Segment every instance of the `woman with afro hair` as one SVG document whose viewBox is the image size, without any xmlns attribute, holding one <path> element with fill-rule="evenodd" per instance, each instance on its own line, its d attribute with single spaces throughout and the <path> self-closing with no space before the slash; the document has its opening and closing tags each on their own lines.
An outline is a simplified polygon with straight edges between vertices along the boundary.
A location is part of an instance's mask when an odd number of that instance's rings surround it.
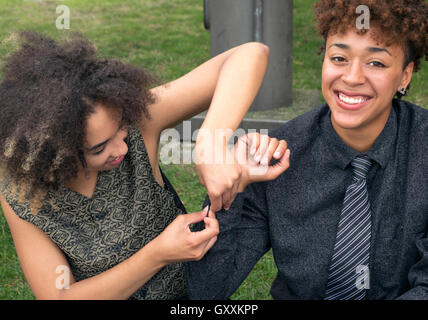
<svg viewBox="0 0 428 320">
<path fill-rule="evenodd" d="M 279 275 L 272 284 L 271 293 L 274 299 L 372 299 L 428 299 L 428 111 L 402 99 L 409 90 L 412 75 L 428 57 L 428 2 L 423 0 L 318 0 L 315 5 L 315 15 L 319 33 L 324 38 L 321 86 L 326 103 L 286 123 L 271 135 L 278 139 L 285 139 L 291 152 L 290 168 L 274 180 L 251 184 L 237 196 L 229 211 L 216 213 L 222 235 L 201 261 L 188 263 L 189 292 L 191 298 L 214 299 L 226 299 L 233 293 L 263 254 L 272 249 Z"/>
<path fill-rule="evenodd" d="M 214 212 L 230 206 L 236 194 L 254 180 L 273 179 L 288 167 L 288 154 L 285 142 L 256 134 L 240 139 L 244 158 L 250 145 L 270 160 L 275 151 L 278 163 L 267 168 L 264 175 L 249 176 L 245 161 L 213 162 L 206 155 L 218 152 L 229 152 L 223 141 L 229 139 L 250 106 L 262 82 L 268 62 L 269 49 L 261 43 L 247 43 L 218 55 L 177 80 L 151 89 L 152 79 L 145 71 L 116 60 L 99 58 L 93 45 L 80 34 L 75 34 L 61 44 L 36 32 L 24 31 L 18 33 L 19 47 L 5 59 L 0 87 L 0 195 L 3 211 L 10 228 L 23 271 L 36 297 L 42 299 L 185 299 L 187 295 L 183 261 L 200 259 L 215 242 L 219 231 Z M 202 127 L 205 136 L 197 138 L 197 169 L 201 183 L 206 187 L 211 200 L 211 209 L 187 214 L 175 191 L 160 169 L 158 161 L 159 136 L 164 129 L 170 128 L 207 109 L 209 109 Z M 191 233 L 189 225 L 204 220 L 205 230 Z M 217 129 L 225 133 L 224 139 L 214 139 Z"/>
</svg>

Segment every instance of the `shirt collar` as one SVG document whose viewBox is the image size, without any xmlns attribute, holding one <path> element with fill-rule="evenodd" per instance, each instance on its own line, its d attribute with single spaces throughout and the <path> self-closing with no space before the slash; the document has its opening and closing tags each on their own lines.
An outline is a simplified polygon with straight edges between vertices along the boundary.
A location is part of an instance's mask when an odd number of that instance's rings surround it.
<svg viewBox="0 0 428 320">
<path fill-rule="evenodd" d="M 395 108 L 396 104 L 394 99 L 390 114 L 384 128 L 379 136 L 378 136 L 370 150 L 365 153 L 369 158 L 375 161 L 383 168 L 385 168 L 393 152 L 396 140 L 397 126 L 397 116 Z M 327 141 L 327 147 L 330 152 L 332 162 L 344 170 L 355 157 L 361 154 L 344 143 L 342 139 L 336 133 L 331 123 L 331 113 L 329 109 L 328 111 L 322 119 L 321 122 L 322 134 Z"/>
</svg>

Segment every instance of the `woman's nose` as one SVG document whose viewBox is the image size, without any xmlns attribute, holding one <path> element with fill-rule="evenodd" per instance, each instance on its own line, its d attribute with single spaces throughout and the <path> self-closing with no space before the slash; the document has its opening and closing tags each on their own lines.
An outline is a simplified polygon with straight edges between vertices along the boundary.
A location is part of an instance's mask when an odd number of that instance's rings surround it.
<svg viewBox="0 0 428 320">
<path fill-rule="evenodd" d="M 116 139 L 114 147 L 115 152 L 114 150 L 113 157 L 115 157 L 116 158 L 124 155 L 128 152 L 128 148 L 127 145 L 123 139 Z"/>
<path fill-rule="evenodd" d="M 346 71 L 346 72 L 342 78 L 345 83 L 350 86 L 355 86 L 359 85 L 364 84 L 365 80 L 365 77 L 363 69 L 360 62 L 358 61 L 354 61 L 349 67 Z"/>
</svg>

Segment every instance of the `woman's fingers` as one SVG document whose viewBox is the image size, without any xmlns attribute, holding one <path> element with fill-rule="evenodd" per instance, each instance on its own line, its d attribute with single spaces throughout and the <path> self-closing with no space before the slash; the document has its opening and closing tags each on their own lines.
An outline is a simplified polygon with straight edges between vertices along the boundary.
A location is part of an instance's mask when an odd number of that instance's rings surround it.
<svg viewBox="0 0 428 320">
<path fill-rule="evenodd" d="M 244 136 L 245 140 L 248 145 L 249 150 L 249 154 L 254 157 L 256 153 L 259 148 L 260 144 L 260 134 L 258 133 L 249 133 Z"/>
<path fill-rule="evenodd" d="M 218 222 L 212 210 L 211 209 L 207 218 L 206 215 L 206 210 L 201 210 L 203 211 L 191 213 L 183 215 L 185 218 L 185 224 L 188 225 L 202 221 L 206 222 L 205 223 L 205 229 L 195 232 L 190 231 L 193 238 L 194 245 L 197 246 L 201 245 L 204 242 L 209 240 L 213 237 L 217 236 L 219 232 L 219 227 Z"/>
<path fill-rule="evenodd" d="M 215 217 L 215 213 L 211 210 L 210 209 L 208 217 L 204 217 L 205 227 L 206 229 L 210 229 L 212 232 L 212 237 L 211 237 L 204 241 L 200 244 L 200 251 L 201 249 L 200 255 L 199 255 L 197 260 L 201 259 L 206 253 L 209 249 L 210 250 L 217 240 L 217 238 L 219 231 L 219 226 L 218 221 Z"/>
<path fill-rule="evenodd" d="M 232 189 L 229 189 L 225 191 L 222 196 L 223 203 L 222 208 L 228 208 L 230 205 L 232 197 Z"/>
<path fill-rule="evenodd" d="M 181 223 L 186 230 L 191 224 L 194 224 L 203 221 L 204 218 L 206 214 L 206 209 L 201 210 L 203 211 L 189 213 L 180 215 L 175 219 L 182 219 Z"/>
<path fill-rule="evenodd" d="M 254 159 L 256 163 L 259 163 L 262 159 L 263 156 L 266 152 L 268 148 L 270 140 L 270 137 L 266 135 L 260 135 L 260 144 L 258 149 L 254 156 Z"/>
<path fill-rule="evenodd" d="M 210 250 L 217 240 L 217 236 L 214 237 L 207 241 L 204 249 L 203 256 Z"/>
<path fill-rule="evenodd" d="M 235 199 L 239 189 L 240 183 L 240 181 L 239 181 L 235 183 L 233 187 L 232 194 L 233 196 L 228 206 L 224 208 L 227 210 L 229 210 L 232 204 Z"/>
<path fill-rule="evenodd" d="M 274 153 L 276 150 L 279 144 L 279 141 L 275 138 L 270 138 L 269 141 L 268 147 L 262 158 L 260 163 L 265 166 L 269 165 L 270 162 Z"/>
<path fill-rule="evenodd" d="M 276 159 L 280 159 L 286 151 L 287 149 L 287 144 L 285 140 L 281 140 L 278 145 L 274 153 L 273 154 L 273 158 Z"/>
<path fill-rule="evenodd" d="M 235 198 L 238 191 L 239 185 L 239 181 L 237 182 L 235 182 L 229 192 L 227 192 L 223 195 L 223 199 L 224 203 L 223 207 L 225 210 L 229 210 Z"/>
<path fill-rule="evenodd" d="M 271 166 L 269 168 L 265 178 L 268 180 L 272 180 L 275 179 L 286 170 L 289 168 L 290 164 L 290 151 L 291 150 L 287 149 L 286 150 L 282 157 L 278 162 Z"/>
<path fill-rule="evenodd" d="M 211 208 L 216 212 L 223 208 L 227 210 L 230 208 L 239 190 L 254 181 L 268 180 L 267 176 L 270 167 L 269 165 L 272 159 L 280 160 L 287 149 L 287 143 L 283 140 L 280 141 L 276 138 L 272 138 L 267 135 L 261 135 L 258 133 L 250 133 L 241 137 L 235 145 L 233 152 L 235 153 L 232 157 L 235 161 L 235 165 L 222 165 L 218 166 L 202 165 L 197 167 L 201 183 L 206 187 L 211 204 Z M 273 172 L 280 172 L 276 168 Z M 255 179 L 251 176 L 260 176 Z"/>
<path fill-rule="evenodd" d="M 223 205 L 223 194 L 212 193 L 210 194 L 209 192 L 209 196 L 211 204 L 211 209 L 216 212 L 220 210 L 222 210 L 221 209 Z"/>
<path fill-rule="evenodd" d="M 217 237 L 219 233 L 219 226 L 218 221 L 215 217 L 214 211 L 210 210 L 208 214 L 208 217 L 204 216 L 205 229 L 201 231 L 192 233 L 196 246 L 194 249 L 195 253 L 194 256 L 195 256 L 194 260 L 200 260 L 206 253 L 215 243 L 217 241 Z M 206 211 L 202 213 L 205 215 Z"/>
<path fill-rule="evenodd" d="M 255 141 L 258 140 L 260 141 L 259 147 L 254 157 L 255 162 L 264 165 L 268 165 L 273 157 L 275 159 L 280 159 L 286 150 L 287 148 L 287 142 L 284 140 L 279 140 L 275 138 L 272 138 L 266 135 L 261 135 L 257 133 L 250 138 Z"/>
</svg>

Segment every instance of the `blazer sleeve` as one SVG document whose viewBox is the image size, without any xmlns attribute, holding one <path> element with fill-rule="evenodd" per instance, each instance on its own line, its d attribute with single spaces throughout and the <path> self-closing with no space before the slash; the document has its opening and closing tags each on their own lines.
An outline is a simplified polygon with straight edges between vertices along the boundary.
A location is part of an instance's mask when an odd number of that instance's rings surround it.
<svg viewBox="0 0 428 320">
<path fill-rule="evenodd" d="M 217 212 L 216 216 L 219 222 L 220 232 L 215 244 L 200 261 L 187 262 L 185 266 L 188 288 L 189 298 L 203 300 L 228 299 L 238 288 L 245 279 L 259 259 L 270 249 L 270 243 L 267 216 L 268 216 L 264 183 L 256 183 L 248 186 L 243 192 L 238 194 L 230 209 Z M 195 226 L 195 231 L 200 230 L 204 227 L 200 224 Z M 209 202 L 206 198 L 204 206 Z"/>
<path fill-rule="evenodd" d="M 416 246 L 420 256 L 421 257 L 419 261 L 411 267 L 408 276 L 409 282 L 412 288 L 397 298 L 399 300 L 428 300 L 428 238 L 426 235 L 425 238 L 420 239 L 416 241 Z"/>
</svg>

